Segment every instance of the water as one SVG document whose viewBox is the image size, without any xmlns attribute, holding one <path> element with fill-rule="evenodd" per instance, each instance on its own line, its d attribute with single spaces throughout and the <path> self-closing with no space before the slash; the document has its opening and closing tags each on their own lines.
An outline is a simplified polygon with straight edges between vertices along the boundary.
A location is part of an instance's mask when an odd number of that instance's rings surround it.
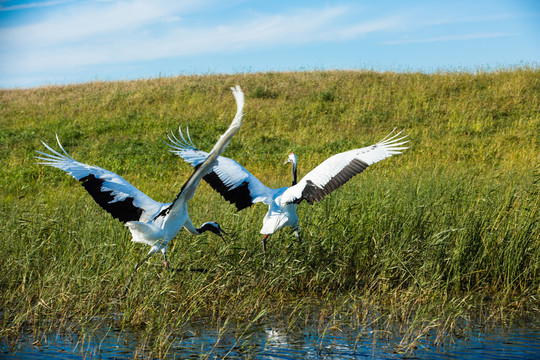
<svg viewBox="0 0 540 360">
<path fill-rule="evenodd" d="M 223 358 L 236 359 L 254 358 L 261 359 L 435 359 L 540 359 L 540 330 L 523 328 L 495 329 L 488 332 L 472 331 L 459 339 L 453 338 L 441 347 L 434 347 L 434 338 L 423 338 L 412 352 L 407 353 L 397 352 L 401 338 L 378 331 L 357 331 L 338 329 L 321 332 L 308 328 L 286 331 L 267 324 L 253 328 L 220 330 L 206 330 L 200 325 L 184 331 L 181 337 L 174 339 L 164 358 L 169 359 L 196 359 L 200 358 L 219 359 Z M 85 359 L 89 358 L 112 359 L 157 358 L 159 354 L 151 354 L 149 345 L 138 336 L 129 332 L 117 330 L 109 327 L 96 330 L 90 335 L 77 335 L 73 333 L 42 336 L 36 339 L 33 335 L 23 335 L 18 341 L 15 347 L 10 347 L 5 343 L 0 343 L 0 359 Z"/>
</svg>

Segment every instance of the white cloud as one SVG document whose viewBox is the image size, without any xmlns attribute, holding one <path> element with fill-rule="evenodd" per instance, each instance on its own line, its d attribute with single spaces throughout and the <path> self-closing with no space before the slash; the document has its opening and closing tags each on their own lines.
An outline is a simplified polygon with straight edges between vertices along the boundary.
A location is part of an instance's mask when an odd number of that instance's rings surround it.
<svg viewBox="0 0 540 360">
<path fill-rule="evenodd" d="M 24 72 L 46 71 L 101 64 L 148 60 L 169 57 L 202 54 L 269 46 L 349 39 L 371 32 L 393 29 L 400 20 L 384 19 L 347 25 L 343 20 L 350 12 L 349 8 L 340 6 L 317 9 L 298 10 L 289 13 L 273 15 L 257 15 L 248 21 L 240 20 L 209 26 L 189 26 L 182 23 L 183 11 L 191 10 L 200 4 L 200 0 L 186 1 L 180 3 L 163 0 L 158 3 L 142 1 L 114 2 L 105 7 L 90 7 L 83 12 L 71 9 L 69 13 L 60 14 L 36 24 L 3 30 L 0 35 L 3 51 L 0 67 L 4 71 L 11 69 Z"/>
<path fill-rule="evenodd" d="M 52 0 L 9 6 L 13 2 L 0 0 L 0 12 L 4 18 L 9 10 L 20 15 L 26 11 L 33 16 L 24 18 L 24 25 L 7 26 L 11 21 L 0 25 L 0 78 L 33 77 L 45 72 L 50 79 L 68 73 L 78 73 L 86 68 L 101 69 L 108 67 L 123 67 L 125 63 L 140 64 L 150 61 L 208 54 L 210 59 L 219 55 L 242 55 L 259 49 L 280 51 L 280 46 L 288 44 L 287 50 L 296 51 L 296 57 L 301 58 L 304 44 L 334 44 L 338 42 L 349 42 L 351 50 L 345 57 L 356 51 L 358 59 L 367 60 L 366 42 L 352 40 L 370 37 L 371 43 L 391 45 L 459 41 L 515 36 L 520 30 L 499 27 L 499 22 L 513 16 L 503 11 L 495 10 L 489 13 L 476 11 L 477 5 L 472 8 L 451 5 L 415 6 L 404 5 L 400 7 L 377 6 L 339 5 L 314 5 L 301 9 L 279 2 L 265 6 L 274 10 L 257 10 L 257 4 L 244 0 L 221 1 L 217 0 L 156 0 L 152 1 L 134 0 Z M 378 61 L 384 56 L 375 50 L 372 57 Z"/>
<path fill-rule="evenodd" d="M 351 25 L 339 29 L 334 33 L 338 38 L 343 40 L 352 39 L 372 33 L 394 31 L 398 29 L 402 29 L 407 27 L 407 18 L 404 16 L 391 16 L 387 17 Z"/>
<path fill-rule="evenodd" d="M 55 0 L 51 1 L 32 2 L 23 4 L 5 6 L 4 3 L 6 3 L 9 1 L 0 1 L 0 12 L 12 11 L 29 9 L 49 7 L 64 4 L 69 2 L 72 0 Z"/>
<path fill-rule="evenodd" d="M 124 31 L 132 31 L 163 22 L 169 22 L 173 18 L 171 14 L 180 13 L 194 7 L 194 5 L 203 1 L 192 0 L 178 2 L 163 0 L 151 1 L 134 0 L 130 1 L 117 1 L 105 3 L 101 2 L 89 2 L 81 6 L 71 7 L 40 22 L 30 25 L 2 29 L 0 33 L 0 41 L 7 45 L 44 47 L 71 42 L 90 40 L 98 36 L 109 35 Z"/>
</svg>

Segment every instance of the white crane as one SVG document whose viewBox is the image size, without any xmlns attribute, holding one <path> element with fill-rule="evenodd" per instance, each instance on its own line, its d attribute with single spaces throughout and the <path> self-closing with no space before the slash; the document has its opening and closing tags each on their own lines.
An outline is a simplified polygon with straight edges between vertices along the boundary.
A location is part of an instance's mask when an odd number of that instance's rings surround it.
<svg viewBox="0 0 540 360">
<path fill-rule="evenodd" d="M 218 157 L 216 165 L 203 178 L 211 187 L 236 206 L 238 211 L 248 207 L 258 202 L 268 205 L 269 209 L 263 220 L 263 225 L 260 233 L 264 235 L 262 239 L 263 247 L 265 252 L 267 237 L 286 226 L 292 227 L 295 235 L 299 238 L 299 221 L 296 209 L 297 204 L 305 200 L 310 204 L 319 201 L 371 165 L 395 154 L 399 154 L 408 147 L 401 146 L 409 141 L 401 141 L 407 136 L 399 137 L 400 132 L 392 136 L 392 131 L 388 136 L 374 145 L 337 154 L 327 159 L 310 172 L 297 183 L 297 158 L 294 153 L 290 153 L 286 162 L 292 163 L 292 173 L 293 177 L 292 186 L 275 189 L 269 188 L 234 160 L 222 156 Z M 173 152 L 195 167 L 202 163 L 209 155 L 205 152 L 198 149 L 192 142 L 188 130 L 186 139 L 180 130 L 180 140 L 173 134 L 169 138 Z"/>
<path fill-rule="evenodd" d="M 132 241 L 146 244 L 151 246 L 149 253 L 137 264 L 129 280 L 128 285 L 139 266 L 159 250 L 163 254 L 165 267 L 169 269 L 169 263 L 166 255 L 168 242 L 174 238 L 183 227 L 191 233 L 197 235 L 210 231 L 220 236 L 224 233 L 217 222 L 207 222 L 198 228 L 193 225 L 188 214 L 187 203 L 193 197 L 202 177 L 215 165 L 218 157 L 225 149 L 233 135 L 239 130 L 242 122 L 244 99 L 244 95 L 240 87 L 231 88 L 237 104 L 237 112 L 227 131 L 221 136 L 210 153 L 200 164 L 183 186 L 172 203 L 161 203 L 154 200 L 136 188 L 117 174 L 99 167 L 87 165 L 74 160 L 63 148 L 57 136 L 57 142 L 63 154 L 53 149 L 42 141 L 44 145 L 52 154 L 39 151 L 41 163 L 61 169 L 79 181 L 99 205 L 114 217 L 125 223 L 132 235 Z"/>
</svg>

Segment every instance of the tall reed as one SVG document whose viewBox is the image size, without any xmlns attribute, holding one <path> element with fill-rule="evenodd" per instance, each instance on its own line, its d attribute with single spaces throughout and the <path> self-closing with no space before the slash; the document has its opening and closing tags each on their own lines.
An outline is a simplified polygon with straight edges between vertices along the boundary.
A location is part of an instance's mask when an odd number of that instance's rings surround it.
<svg viewBox="0 0 540 360">
<path fill-rule="evenodd" d="M 537 68 L 518 68 L 491 72 L 394 73 L 343 71 L 191 76 L 0 91 L 0 199 L 2 239 L 0 243 L 0 337 L 16 336 L 21 330 L 48 331 L 77 323 L 91 324 L 97 317 L 141 332 L 154 340 L 156 352 L 166 350 L 169 339 L 191 321 L 205 316 L 222 325 L 234 321 L 255 322 L 285 314 L 286 327 L 310 319 L 385 326 L 408 323 L 414 331 L 408 337 L 410 345 L 428 325 L 448 330 L 474 314 L 489 319 L 537 313 L 540 290 L 539 192 L 540 76 Z M 224 154 L 239 162 L 270 187 L 290 185 L 290 169 L 281 165 L 289 151 L 298 154 L 300 177 L 334 153 L 372 144 L 396 127 L 410 135 L 410 149 L 371 167 L 320 203 L 299 205 L 302 244 L 286 229 L 269 238 L 268 253 L 262 254 L 259 231 L 266 208 L 260 205 L 238 212 L 204 183 L 189 206 L 193 223 L 216 220 L 233 235 L 225 242 L 213 236 L 194 236 L 182 231 L 169 249 L 171 263 L 182 271 L 166 272 L 156 257 L 138 271 L 126 298 L 121 297 L 129 272 L 148 249 L 130 242 L 128 229 L 101 210 L 78 183 L 59 170 L 39 166 L 33 157 L 42 139 L 52 145 L 55 132 L 73 158 L 112 170 L 158 201 L 172 201 L 193 169 L 167 151 L 163 141 L 167 132 L 188 125 L 195 145 L 208 151 L 234 115 L 234 104 L 227 88 L 239 83 L 247 94 L 244 125 Z"/>
</svg>

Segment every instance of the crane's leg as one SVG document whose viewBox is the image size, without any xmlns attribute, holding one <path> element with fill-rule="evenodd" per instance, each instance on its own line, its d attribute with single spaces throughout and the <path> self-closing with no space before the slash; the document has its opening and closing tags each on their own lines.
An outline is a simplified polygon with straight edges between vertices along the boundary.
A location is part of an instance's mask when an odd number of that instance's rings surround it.
<svg viewBox="0 0 540 360">
<path fill-rule="evenodd" d="M 139 262 L 136 265 L 126 285 L 125 292 L 124 290 L 123 296 L 125 296 L 128 290 L 134 276 L 140 266 L 149 258 L 153 255 L 153 253 L 149 253 Z"/>
<path fill-rule="evenodd" d="M 263 251 L 266 252 L 266 243 L 267 243 L 266 241 L 269 236 L 267 233 L 266 235 L 264 235 L 262 239 Z"/>
<path fill-rule="evenodd" d="M 167 259 L 167 256 L 165 252 L 163 252 L 164 260 L 163 262 L 166 270 L 169 270 L 170 266 L 170 264 Z"/>
<path fill-rule="evenodd" d="M 297 239 L 300 245 L 302 243 L 301 236 L 300 238 L 299 228 L 295 228 L 293 233 Z"/>
</svg>

